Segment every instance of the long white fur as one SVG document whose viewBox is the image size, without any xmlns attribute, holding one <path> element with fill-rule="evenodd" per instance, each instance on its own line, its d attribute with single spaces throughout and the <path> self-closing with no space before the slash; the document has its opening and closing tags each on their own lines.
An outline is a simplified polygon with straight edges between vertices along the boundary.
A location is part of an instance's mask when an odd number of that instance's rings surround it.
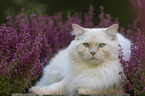
<svg viewBox="0 0 145 96">
<path fill-rule="evenodd" d="M 119 76 L 119 72 L 123 71 L 122 65 L 119 62 L 118 56 L 119 52 L 119 48 L 118 45 L 120 44 L 123 49 L 124 57 L 125 60 L 129 60 L 130 56 L 130 41 L 120 34 L 116 32 L 117 38 L 116 40 L 111 40 L 111 37 L 107 36 L 106 32 L 107 28 L 94 28 L 92 29 L 80 27 L 79 25 L 73 25 L 73 29 L 77 30 L 82 33 L 79 33 L 75 32 L 74 35 L 76 35 L 76 39 L 72 41 L 70 45 L 65 49 L 59 51 L 52 59 L 49 63 L 44 69 L 42 78 L 40 80 L 35 86 L 30 89 L 30 91 L 36 93 L 40 95 L 45 94 L 59 94 L 63 93 L 63 94 L 67 93 L 72 95 L 79 91 L 80 88 L 85 87 L 91 90 L 95 90 L 97 94 L 101 91 L 114 86 L 119 86 L 123 82 L 120 75 Z M 86 61 L 88 60 L 83 58 L 90 58 L 90 54 L 86 53 L 81 53 L 82 49 L 81 51 L 78 46 L 79 45 L 86 42 L 92 42 L 95 44 L 104 42 L 110 46 L 104 50 L 109 53 L 97 53 L 95 58 L 96 58 L 101 61 Z M 109 54 L 108 58 L 107 56 L 106 58 L 105 54 Z M 56 89 L 54 90 L 49 90 L 51 89 Z M 63 90 L 65 92 L 60 92 Z"/>
</svg>

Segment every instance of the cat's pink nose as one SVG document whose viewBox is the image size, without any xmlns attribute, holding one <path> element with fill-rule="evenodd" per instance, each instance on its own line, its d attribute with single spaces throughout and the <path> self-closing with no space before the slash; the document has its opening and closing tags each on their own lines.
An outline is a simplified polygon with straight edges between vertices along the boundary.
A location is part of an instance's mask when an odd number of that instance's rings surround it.
<svg viewBox="0 0 145 96">
<path fill-rule="evenodd" d="M 95 51 L 91 51 L 90 54 L 95 55 L 97 53 Z"/>
</svg>

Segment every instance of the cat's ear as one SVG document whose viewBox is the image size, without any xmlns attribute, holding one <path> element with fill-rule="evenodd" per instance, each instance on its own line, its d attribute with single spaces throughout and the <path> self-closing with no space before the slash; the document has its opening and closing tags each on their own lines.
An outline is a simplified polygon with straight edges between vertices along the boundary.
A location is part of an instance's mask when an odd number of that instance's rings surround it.
<svg viewBox="0 0 145 96">
<path fill-rule="evenodd" d="M 118 24 L 114 24 L 110 26 L 109 26 L 106 31 L 106 33 L 113 39 L 111 40 L 116 39 L 116 36 L 118 31 L 119 25 Z"/>
<path fill-rule="evenodd" d="M 72 35 L 75 35 L 77 40 L 78 39 L 80 38 L 77 38 L 85 32 L 85 29 L 82 27 L 76 24 L 72 24 L 73 32 L 72 30 Z"/>
</svg>

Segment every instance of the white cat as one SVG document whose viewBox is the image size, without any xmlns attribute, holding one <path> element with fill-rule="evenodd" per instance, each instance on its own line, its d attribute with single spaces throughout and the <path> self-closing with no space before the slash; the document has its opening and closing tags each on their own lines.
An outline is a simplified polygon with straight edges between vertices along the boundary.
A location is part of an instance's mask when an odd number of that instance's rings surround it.
<svg viewBox="0 0 145 96">
<path fill-rule="evenodd" d="M 118 55 L 119 57 L 119 44 L 124 49 L 123 52 L 125 57 L 124 58 L 125 60 L 129 60 L 131 51 L 130 48 L 130 41 L 117 32 L 118 30 L 118 26 L 119 25 L 115 24 L 107 28 L 84 28 L 76 24 L 72 24 L 73 30 L 72 34 L 75 35 L 75 40 L 73 40 L 67 48 L 60 51 L 56 55 L 44 69 L 43 75 L 39 82 L 37 82 L 36 86 L 33 87 L 29 90 L 32 92 L 40 95 L 45 94 L 66 94 L 73 95 L 77 93 L 84 94 L 108 94 L 123 93 L 123 82 L 121 78 L 121 75 L 119 75 L 119 72 L 123 71 L 122 65 L 119 62 Z"/>
</svg>

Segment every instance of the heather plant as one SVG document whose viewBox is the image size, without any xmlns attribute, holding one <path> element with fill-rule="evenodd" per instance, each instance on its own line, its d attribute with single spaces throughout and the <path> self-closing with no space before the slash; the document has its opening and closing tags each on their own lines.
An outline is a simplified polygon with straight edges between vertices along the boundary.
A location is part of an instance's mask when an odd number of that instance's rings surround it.
<svg viewBox="0 0 145 96">
<path fill-rule="evenodd" d="M 23 92 L 26 87 L 27 89 L 28 85 L 30 85 L 32 80 L 37 79 L 42 70 L 44 63 L 40 61 L 40 49 L 39 44 L 41 40 L 41 34 L 39 34 L 32 42 L 30 39 L 30 35 L 27 31 L 27 29 L 23 28 L 19 29 L 19 30 L 13 27 L 9 26 L 5 25 L 7 24 L 2 24 L 0 27 L 0 95 L 2 96 L 6 96 L 16 92 Z"/>
<path fill-rule="evenodd" d="M 105 14 L 104 11 L 104 7 L 102 6 L 100 6 L 100 13 L 98 17 L 99 18 L 99 22 L 97 26 L 97 27 L 101 28 L 99 27 L 104 27 L 104 28 L 109 26 L 113 24 L 119 24 L 118 18 L 113 18 L 109 13 Z"/>
<path fill-rule="evenodd" d="M 124 65 L 124 69 L 126 76 L 126 78 L 122 78 L 125 80 L 125 84 L 126 86 L 125 85 L 126 92 L 130 93 L 135 96 L 141 96 L 139 95 L 144 96 L 145 94 L 145 71 L 144 67 L 145 69 L 145 63 L 144 65 L 145 61 L 144 59 L 145 55 L 144 53 L 145 51 L 145 38 L 143 34 L 143 33 L 140 28 L 137 27 L 137 21 L 134 21 L 133 24 L 129 25 L 129 29 L 126 32 L 128 33 L 126 34 L 128 37 L 132 41 L 131 50 L 131 57 L 129 61 L 120 60 L 122 61 L 120 62 Z"/>
<path fill-rule="evenodd" d="M 13 26 L 18 29 L 21 28 L 27 28 L 29 33 L 32 40 L 34 40 L 34 36 L 35 38 L 38 34 L 42 33 L 42 41 L 40 42 L 41 50 L 41 58 L 42 60 L 45 56 L 46 57 L 49 59 L 60 49 L 66 47 L 70 42 L 73 38 L 70 34 L 72 30 L 72 23 L 75 23 L 86 26 L 87 27 L 93 27 L 93 22 L 94 16 L 93 7 L 92 5 L 89 9 L 88 13 L 83 13 L 85 14 L 79 13 L 75 13 L 71 15 L 69 15 L 64 19 L 61 12 L 54 14 L 54 16 L 49 16 L 43 15 L 39 12 L 36 14 L 31 14 L 30 21 L 29 19 L 25 13 L 23 11 L 24 9 L 21 10 L 20 14 L 17 15 L 15 20 L 12 25 Z M 84 18 L 84 20 L 81 19 Z"/>
</svg>

